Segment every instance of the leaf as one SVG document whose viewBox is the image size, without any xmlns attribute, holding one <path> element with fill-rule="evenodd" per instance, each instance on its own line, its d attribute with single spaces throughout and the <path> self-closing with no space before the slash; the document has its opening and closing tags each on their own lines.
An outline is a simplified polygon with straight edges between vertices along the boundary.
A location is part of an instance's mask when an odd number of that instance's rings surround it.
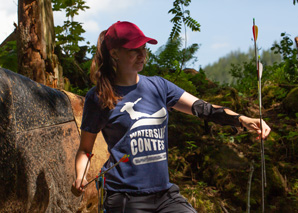
<svg viewBox="0 0 298 213">
<path fill-rule="evenodd" d="M 176 0 L 173 2 L 173 6 L 175 6 L 169 10 L 168 13 L 170 13 L 174 15 L 174 16 L 170 21 L 174 24 L 171 31 L 169 38 L 170 39 L 172 40 L 176 38 L 180 35 L 182 23 L 188 27 L 193 31 L 200 31 L 200 24 L 195 20 L 190 17 L 190 11 L 188 10 L 184 10 L 183 6 L 188 7 L 191 1 L 192 0 Z M 187 17 L 184 16 L 187 15 Z"/>
</svg>

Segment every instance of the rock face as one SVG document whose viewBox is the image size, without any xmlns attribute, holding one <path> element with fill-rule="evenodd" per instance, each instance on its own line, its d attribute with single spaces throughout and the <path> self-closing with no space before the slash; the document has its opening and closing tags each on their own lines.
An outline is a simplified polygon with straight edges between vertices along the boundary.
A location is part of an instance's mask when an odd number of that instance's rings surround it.
<svg viewBox="0 0 298 213">
<path fill-rule="evenodd" d="M 86 191 L 83 203 L 80 198 L 73 196 L 70 190 L 75 177 L 74 160 L 80 141 L 80 133 L 79 129 L 83 106 L 84 98 L 44 86 L 16 73 L 0 68 L 0 212 L 76 212 L 80 205 L 85 205 L 88 198 L 96 197 L 95 188 Z M 105 143 L 100 134 L 94 146 L 94 152 L 95 156 L 92 160 L 89 177 L 93 177 L 97 174 L 108 155 Z"/>
<path fill-rule="evenodd" d="M 297 87 L 295 88 L 294 88 L 289 92 L 287 96 L 284 100 L 283 102 L 283 106 L 285 109 L 286 110 L 291 113 L 298 113 L 298 105 L 297 101 L 298 91 L 298 87 Z"/>
</svg>

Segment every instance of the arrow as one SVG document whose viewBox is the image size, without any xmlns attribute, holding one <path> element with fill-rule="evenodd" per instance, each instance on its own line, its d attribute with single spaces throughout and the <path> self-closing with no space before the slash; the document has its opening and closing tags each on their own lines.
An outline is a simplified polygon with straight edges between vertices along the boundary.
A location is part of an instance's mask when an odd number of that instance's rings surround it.
<svg viewBox="0 0 298 213">
<path fill-rule="evenodd" d="M 260 61 L 260 57 L 259 55 L 258 68 L 258 79 L 261 79 L 262 78 L 263 66 L 261 62 Z"/>
<path fill-rule="evenodd" d="M 120 163 L 121 162 L 125 163 L 129 161 L 129 155 L 126 155 L 126 154 L 120 159 Z"/>
<path fill-rule="evenodd" d="M 253 25 L 252 29 L 253 33 L 254 41 L 255 57 L 257 69 L 257 73 L 258 71 L 258 59 L 257 46 L 256 42 L 258 37 L 258 28 L 255 24 L 255 20 L 253 17 Z M 258 72 L 257 75 L 258 76 L 259 76 Z M 258 78 L 259 80 L 259 77 Z"/>
<path fill-rule="evenodd" d="M 103 176 L 112 169 L 122 162 L 125 163 L 129 161 L 129 155 L 127 155 L 125 154 L 119 161 L 109 168 L 103 172 L 101 172 L 97 175 L 99 176 L 97 176 L 86 184 L 83 188 L 84 189 L 91 183 L 96 180 L 99 178 L 97 177 Z"/>
<path fill-rule="evenodd" d="M 262 188 L 262 212 L 266 211 L 265 210 L 264 199 L 264 189 L 266 186 L 266 178 L 264 150 L 264 144 L 262 136 L 263 132 L 262 123 L 262 112 L 261 110 L 262 106 L 261 87 L 261 81 L 263 69 L 263 66 L 258 57 L 257 50 L 257 46 L 256 42 L 258 37 L 258 28 L 255 24 L 255 19 L 253 19 L 253 26 L 252 28 L 254 40 L 255 56 L 256 62 L 257 76 L 258 82 L 258 86 L 259 106 L 259 110 L 260 122 L 261 138 L 260 136 L 261 144 L 261 168 Z"/>
<path fill-rule="evenodd" d="M 258 28 L 255 24 L 255 20 L 253 17 L 253 26 L 252 28 L 253 32 L 254 40 L 256 43 L 258 36 Z"/>
</svg>

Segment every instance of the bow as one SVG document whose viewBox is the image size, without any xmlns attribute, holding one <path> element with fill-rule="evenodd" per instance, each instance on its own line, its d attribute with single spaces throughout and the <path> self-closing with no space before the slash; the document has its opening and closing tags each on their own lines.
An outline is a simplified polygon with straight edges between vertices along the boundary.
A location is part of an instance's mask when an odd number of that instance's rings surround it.
<svg viewBox="0 0 298 213">
<path fill-rule="evenodd" d="M 84 171 L 83 176 L 81 181 L 80 186 L 82 186 L 82 183 L 87 170 L 89 163 L 90 162 L 92 157 L 93 157 L 94 153 L 93 155 L 90 151 L 90 153 L 86 153 L 86 154 L 88 158 L 88 160 Z"/>
</svg>

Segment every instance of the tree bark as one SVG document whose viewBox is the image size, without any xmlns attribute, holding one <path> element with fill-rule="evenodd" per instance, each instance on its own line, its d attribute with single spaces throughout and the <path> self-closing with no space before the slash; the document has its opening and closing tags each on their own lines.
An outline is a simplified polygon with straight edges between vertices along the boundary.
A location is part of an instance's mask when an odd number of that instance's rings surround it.
<svg viewBox="0 0 298 213">
<path fill-rule="evenodd" d="M 18 28 L 17 32 L 18 62 L 18 72 L 23 75 L 28 77 L 37 82 L 56 88 L 63 87 L 63 82 L 59 79 L 63 79 L 62 75 L 62 71 L 57 58 L 54 54 L 55 39 L 54 28 L 53 15 L 51 3 L 51 0 L 18 0 Z"/>
</svg>

